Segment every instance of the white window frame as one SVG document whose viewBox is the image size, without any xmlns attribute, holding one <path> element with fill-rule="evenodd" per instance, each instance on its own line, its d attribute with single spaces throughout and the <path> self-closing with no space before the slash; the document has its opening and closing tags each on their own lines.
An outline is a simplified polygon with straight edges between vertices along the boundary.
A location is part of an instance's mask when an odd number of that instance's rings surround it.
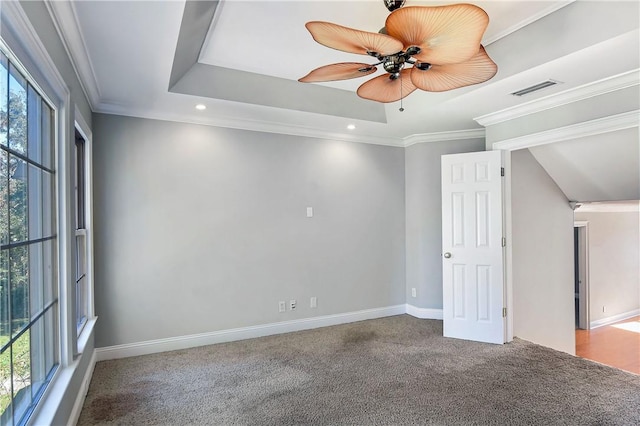
<svg viewBox="0 0 640 426">
<path fill-rule="evenodd" d="M 77 356 L 82 353 L 93 332 L 96 320 L 93 308 L 93 244 L 89 235 L 86 247 L 91 247 L 88 257 L 88 272 L 90 276 L 90 301 L 91 317 L 78 337 L 74 312 L 75 296 L 75 225 L 73 179 L 74 161 L 72 139 L 75 135 L 75 123 L 86 138 L 90 154 L 91 131 L 86 121 L 72 105 L 70 92 L 19 2 L 2 2 L 0 9 L 0 41 L 9 58 L 47 101 L 55 111 L 55 165 L 56 175 L 55 190 L 57 203 L 58 297 L 59 322 L 58 327 L 58 354 L 59 366 L 26 424 L 52 424 L 76 370 L 81 366 Z M 91 194 L 88 194 L 87 221 L 91 225 Z M 91 169 L 87 174 L 87 191 L 91 189 Z"/>
<path fill-rule="evenodd" d="M 85 178 L 84 187 L 85 217 L 85 225 L 84 229 L 75 229 L 75 236 L 84 235 L 85 239 L 85 254 L 87 286 L 87 321 L 78 335 L 77 348 L 77 353 L 82 353 L 93 328 L 95 322 L 94 293 L 93 241 L 93 192 L 91 188 L 93 187 L 92 170 L 92 133 L 86 121 L 77 107 L 75 109 L 75 120 L 74 133 L 76 129 L 84 139 L 84 154 Z"/>
</svg>

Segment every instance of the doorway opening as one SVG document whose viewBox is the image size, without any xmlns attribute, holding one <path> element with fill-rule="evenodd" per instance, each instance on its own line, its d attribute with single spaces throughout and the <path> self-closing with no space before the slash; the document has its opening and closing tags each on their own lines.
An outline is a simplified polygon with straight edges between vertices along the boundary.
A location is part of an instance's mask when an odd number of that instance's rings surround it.
<svg viewBox="0 0 640 426">
<path fill-rule="evenodd" d="M 589 287 L 588 264 L 588 222 L 580 221 L 574 221 L 574 282 L 575 304 L 575 328 L 586 330 L 590 329 L 589 314 Z"/>
<path fill-rule="evenodd" d="M 630 201 L 582 203 L 575 209 L 574 224 L 574 234 L 576 310 L 576 355 L 585 358 L 628 371 L 640 374 L 640 338 L 640 284 L 640 210 L 640 201 Z"/>
</svg>

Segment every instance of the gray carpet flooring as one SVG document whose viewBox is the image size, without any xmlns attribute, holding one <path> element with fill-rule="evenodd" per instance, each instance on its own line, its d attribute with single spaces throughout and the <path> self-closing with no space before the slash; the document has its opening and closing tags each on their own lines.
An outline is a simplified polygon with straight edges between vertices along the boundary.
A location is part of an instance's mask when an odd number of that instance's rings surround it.
<svg viewBox="0 0 640 426">
<path fill-rule="evenodd" d="M 598 364 L 520 340 L 504 345 L 495 345 L 442 338 L 442 321 L 416 319 L 406 315 L 243 341 L 97 363 L 92 381 L 78 424 L 165 425 L 292 425 L 304 424 L 343 425 L 640 425 L 640 376 Z"/>
</svg>

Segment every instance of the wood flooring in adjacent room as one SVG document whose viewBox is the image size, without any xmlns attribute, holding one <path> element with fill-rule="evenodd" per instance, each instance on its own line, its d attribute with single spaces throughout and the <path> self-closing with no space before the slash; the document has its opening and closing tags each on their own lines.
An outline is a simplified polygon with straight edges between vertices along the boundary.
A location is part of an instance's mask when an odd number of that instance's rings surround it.
<svg viewBox="0 0 640 426">
<path fill-rule="evenodd" d="M 609 325 L 589 330 L 576 330 L 576 355 L 580 357 L 595 361 L 640 375 L 640 316 L 638 316 Z"/>
</svg>

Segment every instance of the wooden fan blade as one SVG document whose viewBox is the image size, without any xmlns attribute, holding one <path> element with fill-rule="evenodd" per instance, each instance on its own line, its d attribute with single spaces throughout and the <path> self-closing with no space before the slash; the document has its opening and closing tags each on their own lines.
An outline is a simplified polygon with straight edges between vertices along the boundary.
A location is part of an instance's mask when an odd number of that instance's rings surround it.
<svg viewBox="0 0 640 426">
<path fill-rule="evenodd" d="M 497 66 L 490 58 L 482 45 L 479 52 L 469 60 L 462 63 L 442 65 L 433 65 L 429 70 L 421 70 L 415 66 L 411 69 L 411 80 L 416 87 L 426 91 L 438 92 L 445 91 L 470 85 L 481 83 L 490 79 L 497 73 Z"/>
<path fill-rule="evenodd" d="M 402 78 L 391 80 L 388 74 L 376 77 L 366 82 L 359 87 L 357 91 L 358 96 L 367 99 L 379 102 L 387 103 L 397 101 L 411 94 L 416 88 L 412 82 L 410 77 L 411 69 L 406 69 L 401 71 Z"/>
<path fill-rule="evenodd" d="M 386 28 L 389 35 L 401 41 L 405 50 L 410 46 L 418 46 L 422 52 L 412 56 L 417 60 L 437 65 L 463 62 L 474 56 L 477 52 L 484 32 L 489 22 L 488 16 L 484 10 L 471 4 L 456 4 L 454 5 L 429 7 L 423 6 L 405 7 L 392 12 L 386 21 Z"/>
<path fill-rule="evenodd" d="M 361 77 L 375 72 L 377 68 L 369 64 L 348 62 L 349 63 L 338 63 L 324 66 L 317 68 L 298 80 L 300 82 L 321 82 L 343 80 Z"/>
<path fill-rule="evenodd" d="M 350 53 L 365 54 L 372 52 L 383 55 L 390 55 L 402 51 L 403 47 L 402 43 L 390 36 L 377 33 L 366 32 L 345 27 L 332 23 L 320 21 L 311 21 L 306 24 L 306 28 L 308 29 L 315 41 L 325 46 Z"/>
</svg>

